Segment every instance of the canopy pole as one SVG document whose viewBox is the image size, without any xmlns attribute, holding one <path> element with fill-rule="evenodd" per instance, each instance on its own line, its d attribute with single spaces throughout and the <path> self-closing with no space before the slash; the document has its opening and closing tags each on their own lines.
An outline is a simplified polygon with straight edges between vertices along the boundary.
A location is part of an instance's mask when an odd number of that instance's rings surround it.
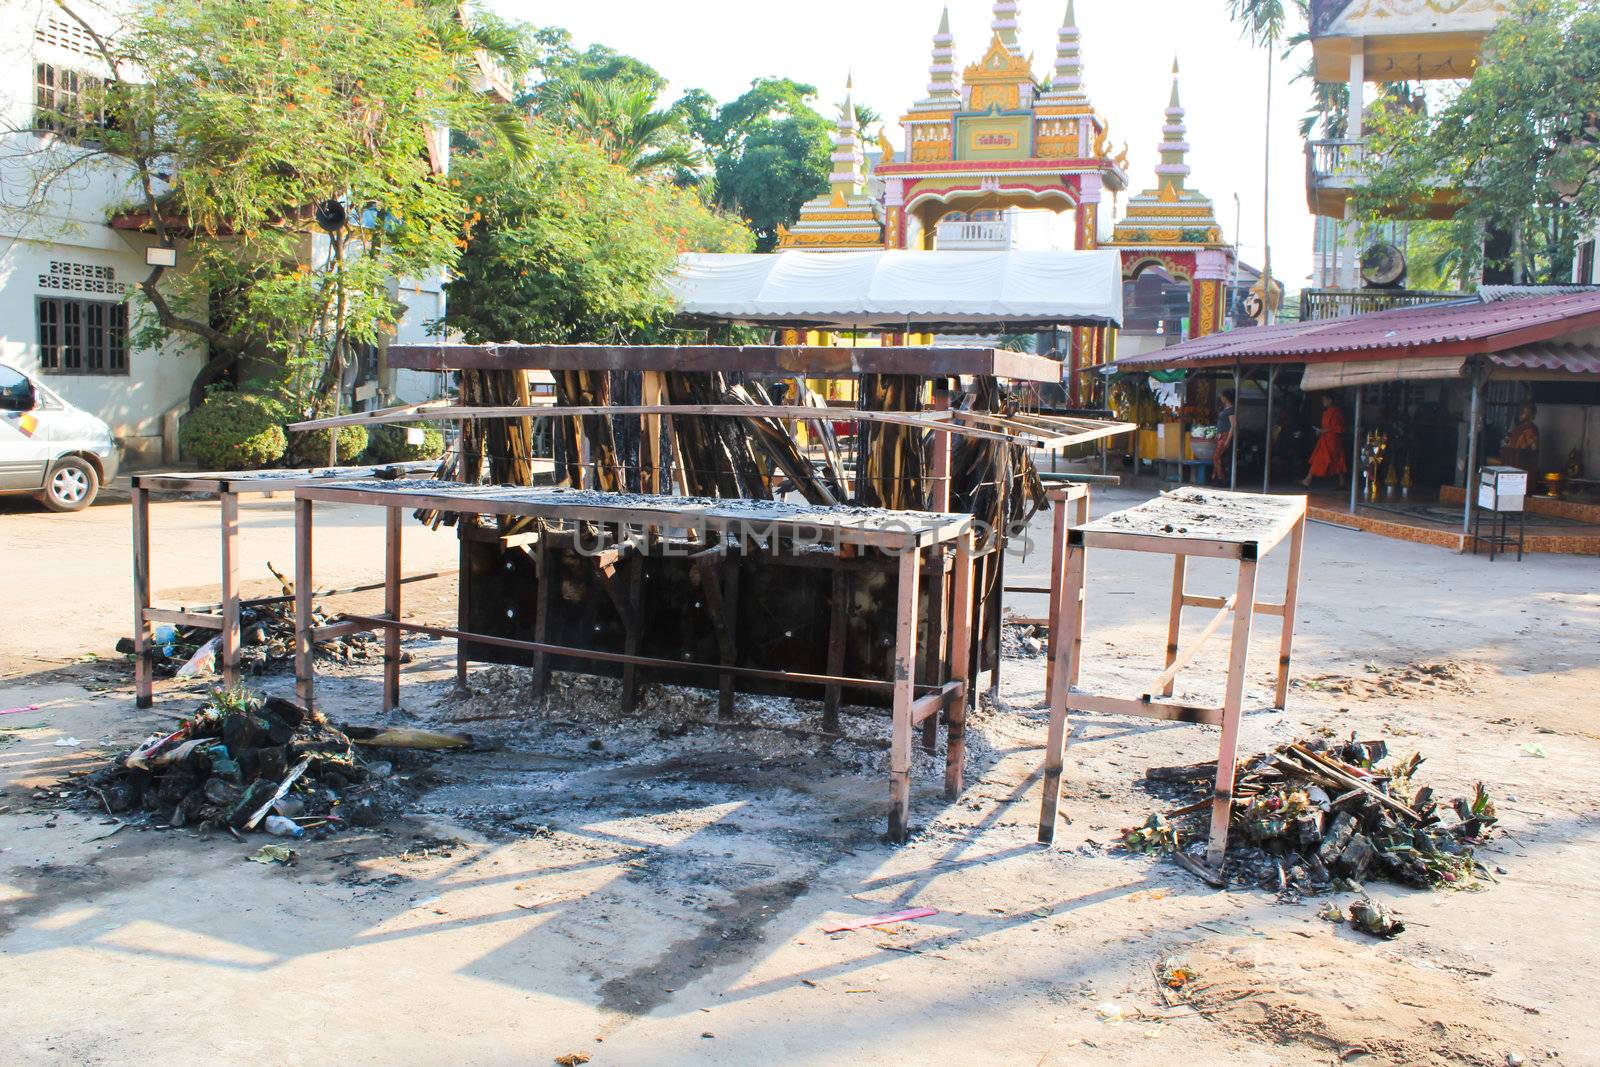
<svg viewBox="0 0 1600 1067">
<path fill-rule="evenodd" d="M 1353 409 L 1352 459 L 1350 466 L 1350 475 L 1351 479 L 1349 513 L 1356 514 L 1360 482 L 1361 426 L 1362 398 L 1362 388 L 1357 385 L 1354 389 L 1355 397 Z"/>
<path fill-rule="evenodd" d="M 1273 398 L 1278 367 L 1273 363 L 1269 368 L 1266 407 L 1266 419 L 1262 491 L 1264 495 L 1270 491 L 1270 477 L 1273 441 Z"/>
<path fill-rule="evenodd" d="M 1469 412 L 1469 427 L 1464 479 L 1463 534 L 1472 533 L 1475 508 L 1477 471 L 1476 466 L 1482 418 L 1483 373 L 1481 365 L 1474 361 L 1472 370 Z"/>
<path fill-rule="evenodd" d="M 1233 373 L 1233 407 L 1230 455 L 1230 490 L 1237 490 L 1239 439 L 1241 435 L 1240 405 L 1241 371 L 1240 364 L 1236 362 Z"/>
</svg>

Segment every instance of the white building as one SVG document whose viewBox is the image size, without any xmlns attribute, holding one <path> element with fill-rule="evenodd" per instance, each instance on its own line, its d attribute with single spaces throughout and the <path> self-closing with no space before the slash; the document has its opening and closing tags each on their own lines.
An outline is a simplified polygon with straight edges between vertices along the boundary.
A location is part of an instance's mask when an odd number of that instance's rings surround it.
<svg viewBox="0 0 1600 1067">
<path fill-rule="evenodd" d="M 105 160 L 79 164 L 40 191 L 39 181 L 85 151 L 52 133 L 31 133 L 39 103 L 59 109 L 90 79 L 108 75 L 91 36 L 50 0 L 15 0 L 0 6 L 0 361 L 40 377 L 69 401 L 104 418 L 123 445 L 128 464 L 160 462 L 164 429 L 173 438 L 177 416 L 186 409 L 190 384 L 205 363 L 205 345 L 179 338 L 157 349 L 132 348 L 128 339 L 134 311 L 125 298 L 147 271 L 145 249 L 154 243 L 145 235 L 113 229 L 107 221 L 113 208 L 128 204 L 136 195 L 130 167 Z M 114 34 L 119 26 L 114 4 L 78 1 L 73 7 L 99 32 Z"/>
<path fill-rule="evenodd" d="M 51 132 L 36 132 L 38 107 L 60 111 L 86 83 L 109 74 L 92 37 L 52 0 L 10 0 L 0 5 L 0 361 L 40 377 L 72 403 L 100 416 L 113 428 L 131 467 L 175 461 L 177 423 L 187 409 L 191 385 L 208 359 L 205 343 L 177 334 L 157 348 L 136 348 L 129 342 L 139 315 L 139 300 L 128 298 L 148 271 L 145 251 L 156 243 L 152 235 L 109 225 L 113 211 L 142 202 L 129 165 L 98 159 L 63 170 L 63 166 L 86 149 Z M 390 399 L 412 402 L 443 394 L 443 375 L 387 370 L 381 347 L 360 360 L 346 380 L 363 408 Z M 413 343 L 437 338 L 426 325 L 445 314 L 444 272 L 390 283 L 391 297 L 404 308 L 394 340 Z M 122 0 L 73 0 L 71 7 L 105 37 L 116 37 L 126 5 Z M 327 236 L 315 231 L 306 238 L 307 260 L 314 270 L 328 261 Z M 430 148 L 436 168 L 448 166 L 448 130 L 435 130 Z M 485 59 L 481 90 L 511 98 Z M 184 268 L 184 245 L 179 241 L 176 270 Z"/>
</svg>

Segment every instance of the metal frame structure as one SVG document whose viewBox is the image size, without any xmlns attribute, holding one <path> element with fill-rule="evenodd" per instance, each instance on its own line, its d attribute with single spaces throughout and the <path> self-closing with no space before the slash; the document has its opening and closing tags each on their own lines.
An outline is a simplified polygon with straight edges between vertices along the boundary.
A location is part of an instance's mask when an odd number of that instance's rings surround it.
<svg viewBox="0 0 1600 1067">
<path fill-rule="evenodd" d="M 1047 685 L 1051 716 L 1046 748 L 1039 842 L 1053 842 L 1061 786 L 1068 712 L 1088 711 L 1221 726 L 1221 735 L 1207 861 L 1219 871 L 1226 851 L 1249 643 L 1255 615 L 1275 615 L 1282 619 L 1274 706 L 1281 710 L 1286 704 L 1307 511 L 1305 496 L 1274 496 L 1183 488 L 1098 520 L 1069 527 L 1058 514 L 1055 530 L 1053 589 L 1050 676 Z M 1136 699 L 1085 692 L 1077 686 L 1082 665 L 1087 551 L 1090 547 L 1172 555 L 1174 563 L 1164 669 Z M 1232 622 L 1224 702 L 1220 707 L 1194 707 L 1170 701 L 1177 676 L 1231 616 Z M 1191 556 L 1237 561 L 1236 591 L 1230 596 L 1204 596 L 1191 593 L 1186 584 L 1186 563 Z M 1258 602 L 1258 567 L 1270 552 L 1286 540 L 1289 548 L 1285 593 L 1282 603 Z M 1180 649 L 1181 614 L 1185 607 L 1211 608 L 1216 612 L 1188 646 Z"/>
<path fill-rule="evenodd" d="M 945 794 L 953 799 L 962 790 L 965 716 L 969 682 L 974 545 L 971 516 L 916 512 L 677 497 L 644 497 L 565 489 L 470 486 L 456 483 L 363 481 L 298 487 L 295 491 L 296 678 L 298 695 L 308 710 L 314 706 L 314 644 L 319 640 L 360 632 L 381 631 L 385 640 L 383 710 L 399 707 L 401 635 L 410 631 L 531 652 L 546 660 L 553 655 L 625 664 L 624 700 L 632 702 L 639 668 L 670 670 L 701 668 L 728 676 L 755 677 L 893 692 L 888 836 L 900 842 L 908 835 L 912 730 L 919 724 L 935 726 L 942 711 L 947 723 Z M 807 675 L 720 663 L 702 664 L 508 638 L 404 621 L 402 616 L 401 533 L 403 511 L 420 508 L 461 515 L 517 516 L 548 522 L 582 522 L 617 531 L 616 543 L 670 539 L 692 528 L 709 542 L 757 528 L 763 538 L 794 538 L 844 549 L 875 549 L 894 557 L 898 578 L 893 671 L 890 681 L 838 675 Z M 341 622 L 313 628 L 313 506 L 320 501 L 382 507 L 387 509 L 383 615 L 346 615 Z M 938 557 L 942 575 L 946 549 L 953 549 L 950 589 L 952 604 L 947 656 L 939 649 L 950 678 L 917 686 L 919 596 L 925 556 Z M 942 602 L 930 597 L 930 615 L 942 611 Z M 719 546 L 700 542 L 695 551 L 713 551 Z"/>
<path fill-rule="evenodd" d="M 241 603 L 238 572 L 239 496 L 289 491 L 303 485 L 370 479 L 382 473 L 395 477 L 426 474 L 434 469 L 434 463 L 415 463 L 378 467 L 371 466 L 292 470 L 266 470 L 172 474 L 135 474 L 132 479 L 132 512 L 135 688 L 137 708 L 149 708 L 153 702 L 153 663 L 151 623 L 219 630 L 221 637 L 219 662 L 224 684 L 231 687 L 240 683 L 239 659 Z M 151 602 L 150 497 L 151 492 L 203 494 L 219 501 L 221 554 L 220 603 L 218 612 L 204 612 L 154 607 Z"/>
</svg>

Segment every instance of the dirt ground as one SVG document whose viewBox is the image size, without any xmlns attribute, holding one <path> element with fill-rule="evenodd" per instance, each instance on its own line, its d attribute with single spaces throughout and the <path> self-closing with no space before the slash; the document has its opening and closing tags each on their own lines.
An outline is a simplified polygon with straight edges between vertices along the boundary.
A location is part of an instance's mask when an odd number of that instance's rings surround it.
<svg viewBox="0 0 1600 1067">
<path fill-rule="evenodd" d="M 1037 846 L 1044 659 L 1022 655 L 1005 662 L 1001 701 L 972 724 L 966 793 L 954 804 L 941 799 L 939 756 L 917 755 L 911 843 L 883 844 L 887 755 L 877 746 L 688 725 L 709 715 L 704 694 L 650 689 L 640 718 L 621 718 L 604 683 L 564 678 L 545 714 L 530 707 L 520 672 L 477 666 L 470 698 L 451 694 L 449 641 L 412 641 L 398 722 L 471 730 L 476 748 L 396 764 L 417 789 L 414 809 L 385 825 L 300 844 L 293 868 L 242 862 L 260 843 L 133 827 L 59 803 L 52 790 L 195 707 L 199 690 L 161 689 L 154 711 L 136 711 L 113 642 L 127 627 L 125 507 L 94 508 L 92 533 L 8 507 L 0 516 L 0 549 L 15 595 L 0 625 L 0 707 L 44 705 L 0 720 L 0 1063 L 544 1063 L 577 1052 L 596 1064 L 906 1063 L 1579 1064 L 1600 1062 L 1590 1001 L 1600 877 L 1600 565 L 1572 556 L 1489 562 L 1328 526 L 1311 527 L 1289 712 L 1252 714 L 1244 725 L 1244 753 L 1321 731 L 1381 737 L 1428 756 L 1421 775 L 1449 798 L 1487 781 L 1505 829 L 1480 855 L 1495 877 L 1482 891 L 1424 893 L 1371 884 L 1409 923 L 1399 940 L 1383 943 L 1318 918 L 1319 899 L 1284 904 L 1262 889 L 1214 890 L 1166 861 L 1122 851 L 1118 832 L 1168 804 L 1144 788 L 1143 769 L 1214 757 L 1216 730 L 1083 714 L 1074 720 L 1057 843 Z M 1159 669 L 1170 566 L 1154 557 L 1091 553 L 1084 685 L 1133 692 Z M 156 584 L 200 599 L 214 569 L 200 505 L 161 504 L 155 528 L 187 529 L 196 564 Z M 319 679 L 319 698 L 334 719 L 378 723 L 376 669 L 335 668 Z M 381 528 L 356 512 L 325 524 L 328 577 L 362 577 Z M 1277 629 L 1270 618 L 1257 626 L 1248 706 L 1267 705 Z M 926 920 L 829 935 L 820 926 L 918 905 L 939 909 Z M 1221 654 L 1206 652 L 1180 679 L 1178 698 L 1216 699 Z M 287 563 L 286 501 L 250 511 L 269 528 L 259 550 Z M 449 579 L 407 589 L 412 612 L 447 618 L 453 602 Z M 800 723 L 819 712 L 796 702 L 743 701 L 740 714 Z M 416 535 L 409 567 L 450 567 L 454 542 Z M 1187 999 L 1163 997 L 1156 973 L 1174 958 L 1198 974 Z M 1232 587 L 1221 563 L 1193 561 L 1190 582 L 1210 593 Z M 881 717 L 849 716 L 850 734 L 867 742 L 887 736 Z M 1143 493 L 1098 492 L 1096 514 L 1137 503 Z M 1038 556 L 1011 567 L 1013 582 L 1043 576 Z M 1268 596 L 1281 586 L 1281 558 L 1262 567 Z M 1013 610 L 1040 615 L 1043 603 L 1018 594 Z"/>
</svg>

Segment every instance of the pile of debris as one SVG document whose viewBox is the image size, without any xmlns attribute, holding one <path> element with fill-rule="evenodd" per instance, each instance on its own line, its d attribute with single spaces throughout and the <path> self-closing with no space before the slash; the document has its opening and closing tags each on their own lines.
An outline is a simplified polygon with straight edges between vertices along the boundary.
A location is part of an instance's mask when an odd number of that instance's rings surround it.
<svg viewBox="0 0 1600 1067">
<path fill-rule="evenodd" d="M 349 825 L 369 826 L 380 821 L 393 799 L 394 762 L 366 760 L 356 747 L 464 747 L 472 742 L 466 735 L 436 735 L 415 731 L 333 726 L 319 713 L 309 713 L 294 701 L 237 690 L 214 692 L 198 712 L 171 733 L 152 736 L 133 751 L 83 778 L 89 801 L 116 816 L 142 811 L 162 826 L 225 830 L 235 835 L 260 828 L 277 836 L 296 838 L 311 830 L 333 830 Z"/>
<path fill-rule="evenodd" d="M 240 665 L 242 674 L 257 676 L 292 666 L 295 647 L 294 595 L 292 583 L 268 563 L 268 568 L 283 588 L 280 595 L 240 601 Z M 159 678 L 204 676 L 216 671 L 221 639 L 217 629 L 163 624 L 153 629 L 153 672 Z M 346 663 L 382 662 L 383 643 L 375 634 L 363 632 L 316 643 L 315 650 L 320 657 Z M 337 621 L 342 617 L 314 605 L 312 621 L 318 627 Z M 134 652 L 134 640 L 129 637 L 118 640 L 115 650 L 128 656 Z M 208 610 L 219 611 L 221 605 L 210 605 Z M 409 660 L 408 653 L 402 653 L 402 663 Z"/>
<path fill-rule="evenodd" d="M 1336 890 L 1358 890 L 1362 881 L 1377 878 L 1419 888 L 1476 888 L 1482 871 L 1473 854 L 1497 823 L 1494 806 L 1481 782 L 1470 798 L 1457 798 L 1449 806 L 1456 819 L 1446 826 L 1432 788 L 1415 782 L 1422 755 L 1390 760 L 1387 742 L 1351 740 L 1331 745 L 1320 739 L 1286 745 L 1241 764 L 1235 778 L 1233 820 L 1227 864 L 1230 881 L 1256 884 L 1290 894 L 1318 894 Z M 1209 796 L 1124 832 L 1124 845 L 1134 851 L 1174 850 L 1181 853 L 1188 841 L 1203 849 L 1204 821 L 1212 807 Z M 1215 763 L 1186 768 L 1152 768 L 1146 781 L 1215 785 Z M 1192 826 L 1172 821 L 1193 818 Z"/>
</svg>

